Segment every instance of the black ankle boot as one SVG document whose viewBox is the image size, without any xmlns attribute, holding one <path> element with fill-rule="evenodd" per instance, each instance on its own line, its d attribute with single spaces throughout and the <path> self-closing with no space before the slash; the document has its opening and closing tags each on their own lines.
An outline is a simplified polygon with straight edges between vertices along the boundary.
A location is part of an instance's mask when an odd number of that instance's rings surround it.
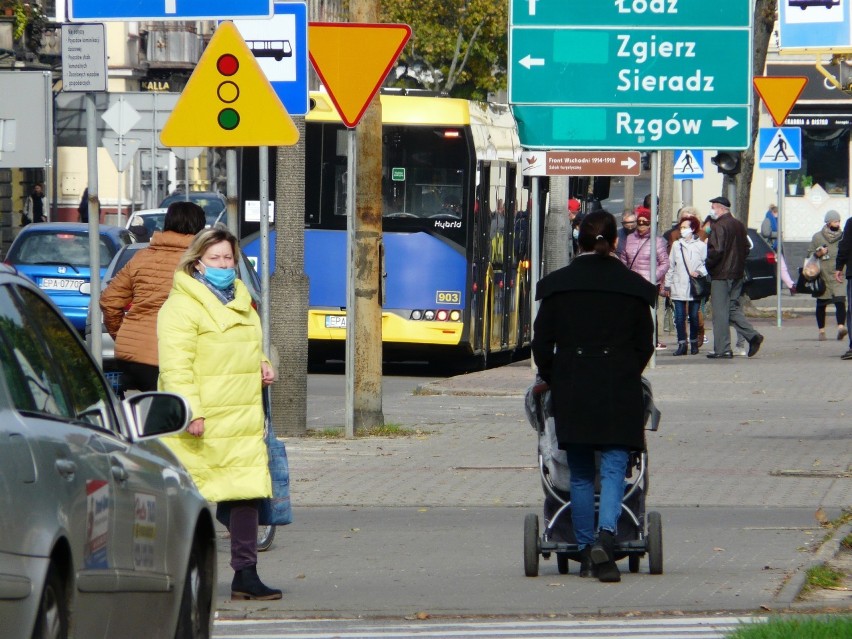
<svg viewBox="0 0 852 639">
<path fill-rule="evenodd" d="M 579 575 L 581 578 L 596 577 L 597 575 L 597 569 L 591 558 L 591 547 L 587 546 L 580 551 L 580 571 Z"/>
<path fill-rule="evenodd" d="M 690 354 L 692 355 L 696 355 L 699 353 L 699 349 L 698 342 L 696 341 L 690 341 Z"/>
<path fill-rule="evenodd" d="M 597 539 L 595 543 L 591 548 L 590 556 L 592 561 L 597 567 L 598 578 L 602 582 L 620 582 L 620 572 L 615 562 L 614 555 L 614 536 L 612 532 L 603 529 L 599 531 Z"/>
<path fill-rule="evenodd" d="M 263 584 L 257 573 L 256 564 L 240 570 L 237 570 L 232 581 L 231 591 L 231 596 L 232 600 L 276 600 L 282 598 L 282 591 L 277 589 L 272 589 Z"/>
<path fill-rule="evenodd" d="M 685 356 L 687 353 L 687 347 L 686 342 L 678 342 L 678 347 L 676 351 L 675 351 L 673 355 L 676 356 Z"/>
</svg>

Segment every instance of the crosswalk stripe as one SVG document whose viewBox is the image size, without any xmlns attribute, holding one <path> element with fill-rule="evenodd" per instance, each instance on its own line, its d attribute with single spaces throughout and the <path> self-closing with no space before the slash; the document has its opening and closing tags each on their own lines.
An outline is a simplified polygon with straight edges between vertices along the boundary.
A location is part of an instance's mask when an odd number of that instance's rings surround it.
<svg viewBox="0 0 852 639">
<path fill-rule="evenodd" d="M 484 638 L 549 639 L 722 639 L 732 630 L 744 623 L 763 622 L 761 617 L 680 617 L 661 619 L 556 620 L 495 621 L 491 622 L 429 622 L 384 625 L 354 620 L 327 619 L 323 620 L 229 620 L 217 621 L 214 627 L 214 638 L 219 639 L 235 639 L 246 637 L 257 639 L 401 639 L 409 638 L 422 639 Z"/>
</svg>

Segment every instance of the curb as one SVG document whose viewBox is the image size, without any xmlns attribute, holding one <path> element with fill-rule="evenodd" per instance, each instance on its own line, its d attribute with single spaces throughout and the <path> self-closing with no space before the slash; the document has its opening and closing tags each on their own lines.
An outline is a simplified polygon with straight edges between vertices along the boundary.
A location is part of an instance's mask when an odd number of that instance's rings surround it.
<svg viewBox="0 0 852 639">
<path fill-rule="evenodd" d="M 800 609 L 805 610 L 832 606 L 827 601 L 825 606 L 809 601 L 796 601 L 807 579 L 807 571 L 812 567 L 823 564 L 836 556 L 840 550 L 840 544 L 843 539 L 852 532 L 852 523 L 848 523 L 837 528 L 829 539 L 824 542 L 810 560 L 800 567 L 797 571 L 787 582 L 775 598 L 775 600 L 794 610 Z"/>
</svg>

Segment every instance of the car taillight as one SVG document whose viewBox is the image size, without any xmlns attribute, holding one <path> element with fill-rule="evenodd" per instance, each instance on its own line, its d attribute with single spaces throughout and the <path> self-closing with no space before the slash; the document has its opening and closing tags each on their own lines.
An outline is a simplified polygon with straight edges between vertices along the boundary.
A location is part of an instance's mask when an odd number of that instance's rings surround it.
<svg viewBox="0 0 852 639">
<path fill-rule="evenodd" d="M 768 252 L 766 255 L 766 259 L 769 264 L 776 264 L 776 254 L 773 252 Z"/>
</svg>

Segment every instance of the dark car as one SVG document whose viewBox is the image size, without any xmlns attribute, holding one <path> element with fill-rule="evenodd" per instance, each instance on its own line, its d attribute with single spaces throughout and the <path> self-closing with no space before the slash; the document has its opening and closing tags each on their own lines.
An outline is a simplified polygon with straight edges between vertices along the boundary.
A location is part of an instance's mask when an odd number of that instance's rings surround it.
<svg viewBox="0 0 852 639">
<path fill-rule="evenodd" d="M 113 258 L 102 277 L 102 289 L 106 287 L 113 278 L 140 250 L 148 247 L 150 243 L 135 243 L 123 247 Z M 260 282 L 256 272 L 245 253 L 241 251 L 238 267 L 238 277 L 247 287 L 256 308 L 260 305 Z M 102 366 L 105 371 L 115 371 L 114 341 L 102 323 Z M 85 319 L 85 335 L 88 342 L 91 329 L 91 317 L 89 312 Z M 89 286 L 84 286 L 81 292 L 88 297 L 91 290 Z"/>
<path fill-rule="evenodd" d="M 210 637 L 216 580 L 216 544 L 212 512 L 187 472 L 159 437 L 183 431 L 191 416 L 188 401 L 174 394 L 144 392 L 119 402 L 76 331 L 42 290 L 7 266 L 0 266 L 0 459 L 0 628 L 3 639 L 29 639 L 33 637 Z"/>
<path fill-rule="evenodd" d="M 25 226 L 13 242 L 5 259 L 6 263 L 13 266 L 47 293 L 79 332 L 84 330 L 90 297 L 80 291 L 81 286 L 90 282 L 89 225 L 81 223 L 39 223 Z M 107 266 L 120 249 L 135 240 L 128 230 L 117 226 L 101 225 L 99 229 L 100 237 L 100 274 L 103 279 Z"/>
<path fill-rule="evenodd" d="M 188 200 L 200 206 L 204 209 L 207 226 L 213 226 L 216 222 L 226 222 L 226 212 L 227 200 L 221 193 L 215 192 L 198 192 L 190 191 L 188 195 L 184 192 L 174 192 L 162 200 L 158 207 L 163 208 L 167 208 L 172 202 Z"/>
<path fill-rule="evenodd" d="M 777 263 L 775 253 L 772 248 L 756 229 L 747 228 L 748 236 L 751 243 L 751 247 L 746 260 L 746 267 L 750 276 L 750 281 L 744 286 L 744 292 L 753 300 L 759 300 L 776 294 Z"/>
</svg>

